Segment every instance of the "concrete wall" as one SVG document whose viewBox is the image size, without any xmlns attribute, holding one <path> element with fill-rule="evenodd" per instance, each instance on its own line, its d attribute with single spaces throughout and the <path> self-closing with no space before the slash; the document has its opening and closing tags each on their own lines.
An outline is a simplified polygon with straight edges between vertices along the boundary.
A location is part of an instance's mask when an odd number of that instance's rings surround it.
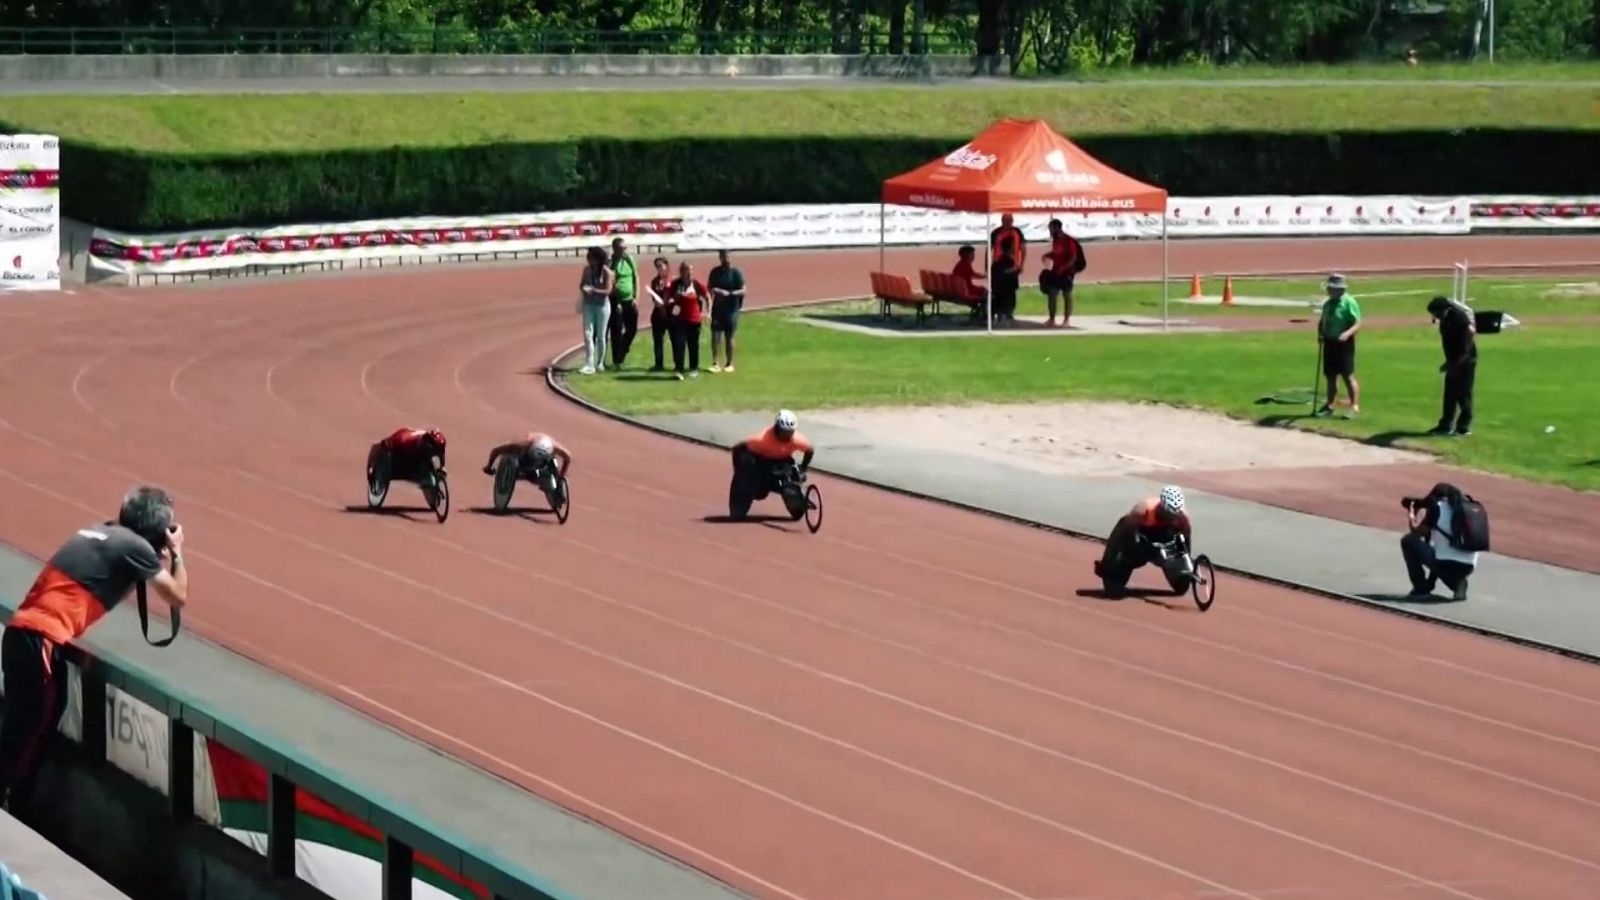
<svg viewBox="0 0 1600 900">
<path fill-rule="evenodd" d="M 732 56 L 670 55 L 276 55 L 272 54 L 162 55 L 79 55 L 29 54 L 0 56 L 0 81 L 73 81 L 155 79 L 188 80 L 398 76 L 421 77 L 454 76 L 678 76 L 950 78 L 1007 74 L 1006 61 L 963 56 L 753 55 Z"/>
</svg>

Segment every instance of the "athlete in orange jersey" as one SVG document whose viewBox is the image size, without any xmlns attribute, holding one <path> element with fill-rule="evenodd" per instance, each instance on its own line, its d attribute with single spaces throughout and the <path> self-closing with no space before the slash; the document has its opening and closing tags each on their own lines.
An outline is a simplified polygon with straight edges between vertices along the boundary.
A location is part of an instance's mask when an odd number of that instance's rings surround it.
<svg viewBox="0 0 1600 900">
<path fill-rule="evenodd" d="M 1141 500 L 1129 512 L 1119 519 L 1107 541 L 1102 557 L 1095 565 L 1096 574 L 1111 581 L 1125 583 L 1132 571 L 1157 559 L 1153 545 L 1168 542 L 1180 534 L 1186 547 L 1192 546 L 1192 524 L 1185 510 L 1184 496 L 1180 488 L 1170 485 L 1163 488 L 1158 496 Z M 1169 575 L 1169 584 L 1174 579 Z"/>
<path fill-rule="evenodd" d="M 794 413 L 788 410 L 780 410 L 772 426 L 736 445 L 733 449 L 734 462 L 736 469 L 742 457 L 747 456 L 768 463 L 793 464 L 796 451 L 804 455 L 798 466 L 802 472 L 807 470 L 814 456 L 814 447 L 797 429 L 797 419 Z"/>
</svg>

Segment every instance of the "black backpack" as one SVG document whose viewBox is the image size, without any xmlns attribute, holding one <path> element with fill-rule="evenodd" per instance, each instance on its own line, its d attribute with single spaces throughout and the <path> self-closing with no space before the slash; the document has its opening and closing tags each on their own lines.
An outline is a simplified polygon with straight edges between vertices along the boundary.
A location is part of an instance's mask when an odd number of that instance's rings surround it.
<svg viewBox="0 0 1600 900">
<path fill-rule="evenodd" d="M 1486 509 L 1482 504 L 1470 495 L 1462 494 L 1455 510 L 1452 544 L 1456 549 L 1466 552 L 1483 552 L 1490 550 L 1490 528 Z"/>
</svg>

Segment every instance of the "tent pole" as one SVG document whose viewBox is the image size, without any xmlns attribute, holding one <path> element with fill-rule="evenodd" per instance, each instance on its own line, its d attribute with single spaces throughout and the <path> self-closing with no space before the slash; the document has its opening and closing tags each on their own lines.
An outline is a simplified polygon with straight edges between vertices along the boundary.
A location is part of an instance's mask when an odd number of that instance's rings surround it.
<svg viewBox="0 0 1600 900">
<path fill-rule="evenodd" d="M 1170 260 L 1168 236 L 1168 219 L 1164 202 L 1162 225 L 1163 277 L 1162 281 L 1163 291 L 1163 331 L 1168 330 L 1168 308 L 1170 292 L 1169 288 L 1170 274 Z"/>
<path fill-rule="evenodd" d="M 990 267 L 989 258 L 994 248 L 989 244 L 992 227 L 992 212 L 986 212 L 985 227 L 983 242 L 985 246 L 984 264 L 985 284 L 985 310 L 986 332 L 992 335 L 993 331 L 992 288 L 992 279 L 990 275 Z"/>
<path fill-rule="evenodd" d="M 885 271 L 885 243 L 886 237 L 885 210 L 886 206 L 884 202 L 880 200 L 880 250 L 879 265 L 878 269 L 880 273 Z"/>
</svg>

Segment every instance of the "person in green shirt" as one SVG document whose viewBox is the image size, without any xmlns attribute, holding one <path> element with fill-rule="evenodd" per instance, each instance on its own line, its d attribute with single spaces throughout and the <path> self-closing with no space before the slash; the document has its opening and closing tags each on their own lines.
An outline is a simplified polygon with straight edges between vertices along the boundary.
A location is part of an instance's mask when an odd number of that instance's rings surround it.
<svg viewBox="0 0 1600 900">
<path fill-rule="evenodd" d="M 1324 302 L 1319 320 L 1319 338 L 1321 343 L 1322 371 L 1327 383 L 1326 403 L 1316 412 L 1320 416 L 1331 415 L 1336 402 L 1338 381 L 1342 379 L 1346 387 L 1351 415 L 1359 414 L 1359 384 L 1355 374 L 1356 343 L 1354 338 L 1361 327 L 1361 312 L 1356 298 L 1346 292 L 1347 286 L 1344 277 L 1339 274 L 1331 274 L 1325 283 L 1328 299 Z"/>
<path fill-rule="evenodd" d="M 734 371 L 734 337 L 745 294 L 745 281 L 741 270 L 730 264 L 728 250 L 720 250 L 719 255 L 719 265 L 713 268 L 708 275 L 707 285 L 712 295 L 711 315 L 711 329 L 712 373 L 723 371 L 730 373 Z M 723 353 L 719 356 L 719 335 Z"/>
<path fill-rule="evenodd" d="M 611 295 L 611 313 L 609 323 L 611 349 L 615 368 L 620 370 L 637 332 L 638 316 L 636 301 L 637 291 L 637 273 L 634 261 L 628 253 L 625 241 L 619 236 L 612 241 L 612 256 L 610 264 L 615 274 L 615 287 Z"/>
</svg>

